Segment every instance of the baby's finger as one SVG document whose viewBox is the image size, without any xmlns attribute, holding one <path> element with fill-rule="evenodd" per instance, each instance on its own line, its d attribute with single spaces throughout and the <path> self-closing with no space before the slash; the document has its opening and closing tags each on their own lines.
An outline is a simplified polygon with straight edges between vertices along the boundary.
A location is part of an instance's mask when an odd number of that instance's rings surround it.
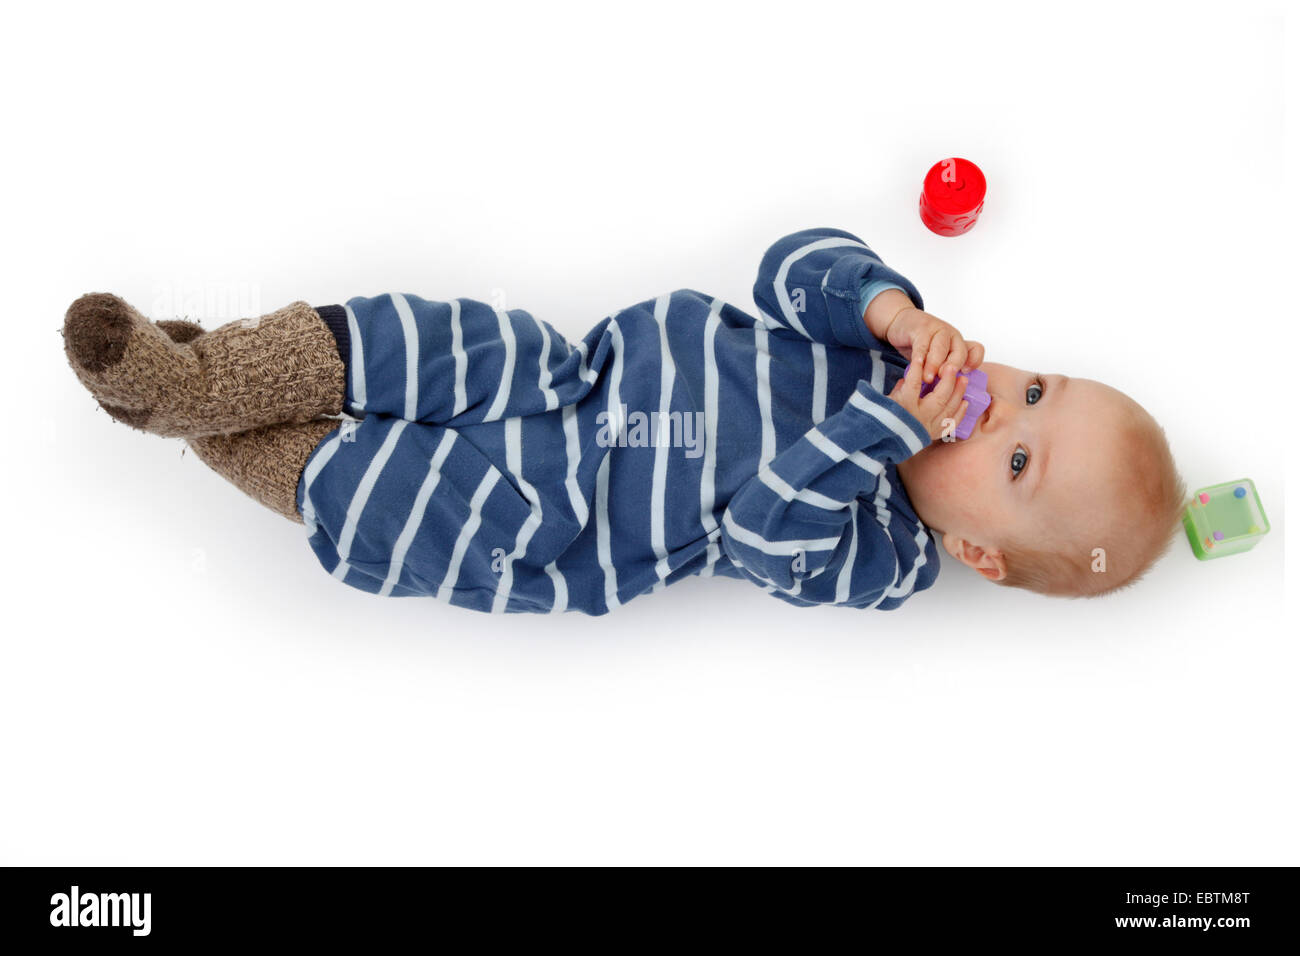
<svg viewBox="0 0 1300 956">
<path fill-rule="evenodd" d="M 984 360 L 985 348 L 980 342 L 967 342 L 968 352 L 964 369 L 966 371 L 970 371 L 979 367 Z"/>
<path fill-rule="evenodd" d="M 923 384 L 923 362 L 918 362 L 913 360 L 906 370 L 905 379 L 909 390 L 919 394 Z"/>
<path fill-rule="evenodd" d="M 905 370 L 904 374 L 896 383 L 889 397 L 901 396 L 908 393 L 913 397 L 919 396 L 921 385 L 921 368 L 916 362 L 912 362 Z"/>
<path fill-rule="evenodd" d="M 948 357 L 949 351 L 950 335 L 946 329 L 941 328 L 932 336 L 927 349 L 926 368 L 926 381 L 930 381 Z"/>
<path fill-rule="evenodd" d="M 946 404 L 945 411 L 950 414 L 956 415 L 960 405 L 967 404 L 964 398 L 965 392 L 969 383 L 969 379 L 965 377 L 957 377 L 951 395 Z M 961 416 L 957 416 L 959 421 Z"/>
<path fill-rule="evenodd" d="M 968 351 L 967 344 L 959 332 L 954 332 L 949 347 L 947 362 L 959 370 L 965 370 Z"/>
<path fill-rule="evenodd" d="M 971 384 L 970 378 L 963 375 L 959 375 L 954 378 L 952 398 L 948 398 L 948 406 L 956 405 L 966 398 L 966 386 Z"/>
<path fill-rule="evenodd" d="M 928 383 L 932 377 L 926 373 L 925 367 L 930 335 L 923 334 L 914 339 L 911 346 L 910 364 L 918 370 L 918 377 Z"/>
<path fill-rule="evenodd" d="M 955 369 L 945 363 L 939 371 L 939 379 L 933 390 L 922 400 L 929 402 L 934 409 L 941 410 L 946 408 L 952 395 L 956 380 Z"/>
</svg>

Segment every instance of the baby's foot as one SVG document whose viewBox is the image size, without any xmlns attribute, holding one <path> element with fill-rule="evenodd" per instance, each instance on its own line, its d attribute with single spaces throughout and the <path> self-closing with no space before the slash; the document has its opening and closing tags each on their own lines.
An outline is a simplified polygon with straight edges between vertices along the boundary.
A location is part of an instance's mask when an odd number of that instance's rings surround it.
<svg viewBox="0 0 1300 956">
<path fill-rule="evenodd" d="M 203 328 L 199 324 L 185 320 L 160 320 L 153 323 L 165 333 L 174 343 L 183 344 L 190 342 L 204 333 Z M 133 411 L 117 406 L 107 405 L 101 402 L 101 406 L 115 419 L 129 424 L 133 423 Z"/>
<path fill-rule="evenodd" d="M 67 311 L 64 326 L 65 352 L 75 373 L 104 409 L 115 419 L 137 428 L 145 428 L 157 408 L 169 404 L 169 397 L 184 393 L 186 382 L 199 376 L 197 357 L 170 338 L 165 331 L 152 324 L 124 301 L 109 293 L 83 295 Z"/>
<path fill-rule="evenodd" d="M 121 422 L 161 435 L 186 437 L 230 433 L 282 422 L 296 422 L 341 412 L 344 371 L 332 333 L 312 308 L 300 302 L 258 319 L 236 321 L 206 333 L 190 322 L 151 323 L 120 298 L 107 294 L 91 294 L 78 299 L 69 309 L 64 324 L 65 350 L 75 373 L 110 415 Z"/>
</svg>

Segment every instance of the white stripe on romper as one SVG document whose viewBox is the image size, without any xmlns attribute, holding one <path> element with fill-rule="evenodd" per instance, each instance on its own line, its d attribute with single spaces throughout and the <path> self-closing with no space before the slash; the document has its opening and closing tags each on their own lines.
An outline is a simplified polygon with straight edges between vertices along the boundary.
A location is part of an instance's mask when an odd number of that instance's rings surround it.
<svg viewBox="0 0 1300 956">
<path fill-rule="evenodd" d="M 504 420 L 504 435 L 508 471 L 515 476 L 520 492 L 530 505 L 530 513 L 518 532 L 514 549 L 504 560 L 497 590 L 491 610 L 494 614 L 503 612 L 506 608 L 513 584 L 513 563 L 526 554 L 528 545 L 542 521 L 541 499 L 536 490 L 523 476 L 521 418 L 515 417 Z M 546 569 L 557 595 L 560 589 L 555 580 L 558 573 L 553 562 Z"/>
<path fill-rule="evenodd" d="M 756 384 L 757 398 L 762 424 L 762 439 L 759 466 L 766 465 L 775 455 L 775 435 L 771 409 L 770 362 L 770 354 L 768 350 L 768 329 L 755 327 L 756 364 Z"/>
<path fill-rule="evenodd" d="M 542 336 L 542 344 L 539 355 L 539 379 L 538 386 L 544 397 L 546 410 L 550 411 L 558 407 L 559 401 L 557 393 L 550 387 L 553 375 L 549 367 L 549 357 L 551 342 L 549 332 L 545 324 L 541 320 L 533 318 Z"/>
<path fill-rule="evenodd" d="M 913 589 L 916 577 L 922 567 L 929 562 L 924 550 L 928 533 L 923 526 L 912 539 L 918 550 L 918 555 L 907 575 L 893 588 L 888 591 L 887 595 L 891 597 L 906 596 Z"/>
<path fill-rule="evenodd" d="M 417 325 L 409 303 L 402 294 L 389 293 L 402 326 L 406 364 L 405 407 L 403 419 L 415 421 L 417 414 L 418 396 L 419 344 Z"/>
<path fill-rule="evenodd" d="M 715 351 L 717 330 L 720 326 L 720 313 L 723 303 L 721 299 L 714 299 L 705 323 L 704 342 L 705 447 L 700 486 L 701 524 L 710 540 L 706 548 L 706 562 L 700 576 L 711 576 L 721 552 L 716 533 L 718 527 L 714 512 L 716 497 L 717 420 L 719 412 L 719 376 Z"/>
<path fill-rule="evenodd" d="M 850 453 L 832 441 L 819 430 L 814 429 L 805 434 L 810 443 L 831 460 L 837 462 L 847 460 L 857 465 L 870 474 L 880 477 L 883 472 L 883 465 L 861 452 Z"/>
<path fill-rule="evenodd" d="M 770 465 L 764 466 L 757 476 L 761 482 L 787 502 L 798 500 L 824 510 L 839 512 L 851 502 L 837 500 L 807 488 L 797 491 L 771 469 Z"/>
<path fill-rule="evenodd" d="M 497 393 L 484 421 L 494 421 L 500 418 L 508 402 L 515 369 L 516 338 L 508 314 L 501 309 L 494 310 L 498 319 L 499 328 L 505 351 L 504 364 Z"/>
<path fill-rule="evenodd" d="M 332 575 L 342 581 L 348 570 L 347 561 L 361 515 L 381 472 L 389 459 L 402 432 L 409 423 L 403 419 L 397 419 L 393 425 L 362 477 L 348 507 L 345 524 L 337 546 L 339 561 Z"/>
<path fill-rule="evenodd" d="M 850 403 L 884 425 L 904 442 L 912 454 L 918 453 L 924 446 L 921 441 L 912 430 L 893 412 L 864 398 L 860 393 L 855 391 L 850 397 Z"/>
<path fill-rule="evenodd" d="M 579 379 L 590 383 L 595 380 L 597 373 L 588 366 L 587 343 L 582 340 L 575 348 L 579 355 Z"/>
<path fill-rule="evenodd" d="M 653 590 L 661 590 L 670 571 L 666 546 L 665 510 L 666 480 L 672 435 L 669 417 L 675 373 L 666 324 L 670 294 L 663 294 L 655 303 L 654 318 L 659 327 L 661 372 L 659 412 L 656 428 L 651 501 L 651 544 L 657 559 L 655 572 L 659 580 Z M 664 434 L 665 422 L 669 433 Z"/>
<path fill-rule="evenodd" d="M 608 501 L 609 491 L 609 471 L 612 455 L 607 450 L 597 471 L 596 503 L 597 545 L 598 561 L 604 572 L 606 608 L 611 610 L 619 605 L 617 590 L 617 573 L 612 560 Z M 611 347 L 614 353 L 614 362 L 610 377 L 609 412 L 611 425 L 616 422 L 620 430 L 623 426 L 620 393 L 623 368 L 623 337 L 616 320 L 609 324 Z"/>
<path fill-rule="evenodd" d="M 567 464 L 565 484 L 571 506 L 579 525 L 585 526 L 588 518 L 588 505 L 582 495 L 577 478 L 577 471 L 581 453 L 576 406 L 567 404 L 562 411 L 562 416 L 566 445 Z"/>
<path fill-rule="evenodd" d="M 858 545 L 857 517 L 859 509 L 858 503 L 855 499 L 850 505 L 850 513 L 849 522 L 852 530 L 851 535 L 850 547 L 840 571 L 836 584 L 835 603 L 842 604 L 848 600 Z"/>
<path fill-rule="evenodd" d="M 713 576 L 716 564 L 723 554 L 719 543 L 722 533 L 720 527 L 708 536 L 708 542 L 705 554 L 705 565 L 700 574 L 701 577 Z"/>
<path fill-rule="evenodd" d="M 457 432 L 447 428 L 432 458 L 429 469 L 418 491 L 402 531 L 395 544 L 388 573 L 379 594 L 385 597 L 389 596 L 400 577 L 406 555 L 423 519 L 428 503 L 441 477 L 441 469 L 457 437 Z"/>
<path fill-rule="evenodd" d="M 439 600 L 449 601 L 459 577 L 460 568 L 471 541 L 482 521 L 482 508 L 488 496 L 495 486 L 500 477 L 500 472 L 490 467 L 478 486 L 470 501 L 470 514 L 459 534 L 454 547 L 447 571 L 438 589 L 436 596 Z"/>
<path fill-rule="evenodd" d="M 358 321 L 354 312 L 349 305 L 344 305 L 347 318 L 351 351 L 350 360 L 354 401 L 353 402 L 354 409 L 359 412 L 364 412 L 366 403 L 366 375 L 364 361 L 363 344 Z"/>
<path fill-rule="evenodd" d="M 870 379 L 870 383 L 873 389 L 883 394 L 885 390 L 885 364 L 883 358 L 882 353 L 877 350 L 868 350 L 872 365 L 872 373 Z"/>
<path fill-rule="evenodd" d="M 814 375 L 812 405 L 813 424 L 818 424 L 826 418 L 827 412 L 827 399 L 828 377 L 827 353 L 825 344 L 813 342 L 811 346 L 811 352 Z"/>
<path fill-rule="evenodd" d="M 604 573 L 606 606 L 609 611 L 619 606 L 616 571 L 612 562 L 608 511 L 609 469 L 611 457 L 607 454 L 601 462 L 597 472 L 596 499 L 596 518 L 598 562 Z"/>
<path fill-rule="evenodd" d="M 847 246 L 868 249 L 862 243 L 844 238 L 832 237 L 818 240 L 795 250 L 783 261 L 774 278 L 774 291 L 783 316 L 790 326 L 806 338 L 811 338 L 799 319 L 790 299 L 786 285 L 786 280 L 793 264 L 808 254 L 823 249 Z"/>
<path fill-rule="evenodd" d="M 577 473 L 581 455 L 581 451 L 576 404 L 566 404 L 562 410 L 562 418 L 566 444 L 567 466 L 566 470 L 565 487 L 578 524 L 585 527 L 589 516 L 588 504 L 582 495 L 577 478 Z M 586 341 L 579 343 L 576 347 L 579 357 L 578 379 L 589 382 L 595 374 L 586 365 Z"/>
<path fill-rule="evenodd" d="M 452 349 L 455 367 L 454 402 L 452 416 L 457 416 L 468 407 L 466 384 L 468 357 L 464 347 L 464 339 L 461 318 L 461 305 L 459 299 L 451 301 L 451 316 L 450 321 L 452 336 Z"/>
<path fill-rule="evenodd" d="M 566 611 L 568 603 L 568 597 L 567 584 L 562 574 L 558 569 L 557 560 L 552 561 L 545 569 L 546 573 L 550 576 L 555 588 L 555 596 L 550 613 L 557 614 Z"/>
<path fill-rule="evenodd" d="M 737 541 L 765 554 L 784 557 L 792 555 L 797 551 L 809 552 L 814 551 L 833 551 L 840 541 L 839 536 L 813 539 L 768 540 L 737 523 L 728 510 L 723 517 L 723 524 L 729 534 Z"/>
<path fill-rule="evenodd" d="M 876 600 L 866 607 L 868 609 L 873 609 L 890 596 L 893 585 L 898 582 L 900 570 L 897 553 L 895 549 L 889 549 L 888 554 L 893 558 L 895 566 L 894 574 L 891 582 L 891 586 L 884 588 Z M 925 533 L 925 529 L 921 530 Z"/>
<path fill-rule="evenodd" d="M 309 493 L 312 484 L 321 471 L 337 451 L 341 441 L 342 433 L 340 429 L 326 445 L 318 450 L 303 474 L 304 489 L 302 515 L 308 536 L 314 535 L 317 529 L 315 509 L 310 499 Z"/>
<path fill-rule="evenodd" d="M 877 490 L 873 502 L 876 512 L 877 521 L 888 531 L 892 517 L 887 505 L 892 493 L 892 487 L 882 469 L 878 477 Z"/>
</svg>

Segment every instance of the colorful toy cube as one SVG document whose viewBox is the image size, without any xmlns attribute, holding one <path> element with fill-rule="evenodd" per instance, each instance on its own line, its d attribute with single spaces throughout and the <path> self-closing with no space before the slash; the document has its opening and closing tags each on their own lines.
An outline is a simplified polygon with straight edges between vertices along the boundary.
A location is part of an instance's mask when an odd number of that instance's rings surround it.
<svg viewBox="0 0 1300 956">
<path fill-rule="evenodd" d="M 1250 478 L 1198 489 L 1184 510 L 1183 524 L 1193 551 L 1198 559 L 1207 560 L 1246 551 L 1254 547 L 1269 530 L 1270 526 L 1254 485 Z"/>
</svg>

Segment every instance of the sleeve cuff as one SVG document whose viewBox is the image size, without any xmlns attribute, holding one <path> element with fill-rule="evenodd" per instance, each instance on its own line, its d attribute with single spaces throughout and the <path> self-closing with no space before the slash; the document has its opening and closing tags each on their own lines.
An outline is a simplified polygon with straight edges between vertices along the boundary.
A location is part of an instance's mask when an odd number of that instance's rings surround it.
<svg viewBox="0 0 1300 956">
<path fill-rule="evenodd" d="M 833 264 L 826 277 L 824 289 L 827 294 L 827 305 L 833 330 L 837 339 L 847 346 L 871 349 L 884 349 L 889 347 L 871 335 L 863 318 L 864 304 L 862 300 L 864 288 L 881 283 L 881 292 L 885 286 L 897 288 L 907 294 L 916 308 L 924 308 L 919 291 L 909 280 L 870 254 L 844 255 Z"/>
<path fill-rule="evenodd" d="M 314 308 L 334 337 L 339 355 L 345 367 L 349 368 L 350 356 L 350 339 L 346 311 L 344 307 L 339 305 L 328 305 Z"/>
<path fill-rule="evenodd" d="M 875 280 L 866 280 L 862 282 L 859 298 L 859 313 L 863 314 L 877 295 L 889 289 L 895 289 L 905 292 L 900 285 L 886 279 L 879 279 Z"/>
</svg>

